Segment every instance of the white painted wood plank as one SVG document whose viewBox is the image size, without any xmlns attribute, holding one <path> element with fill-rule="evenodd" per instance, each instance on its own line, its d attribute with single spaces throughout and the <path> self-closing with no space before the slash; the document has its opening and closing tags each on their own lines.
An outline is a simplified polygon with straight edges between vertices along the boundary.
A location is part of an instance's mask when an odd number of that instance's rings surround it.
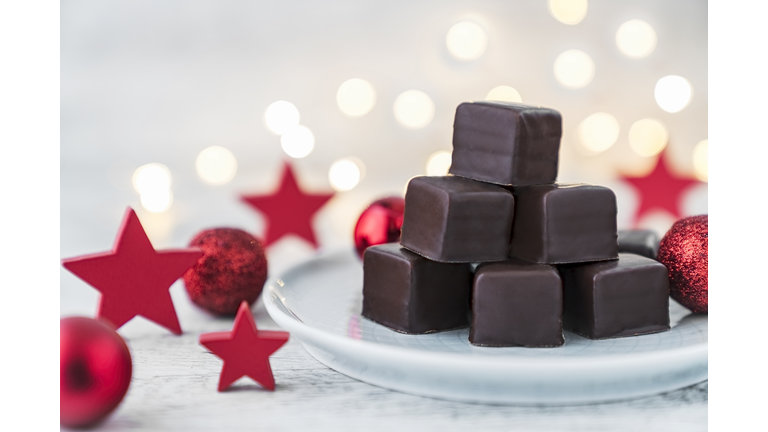
<svg viewBox="0 0 768 432">
<path fill-rule="evenodd" d="M 666 394 L 636 400 L 604 404 L 558 407 L 524 407 L 480 405 L 430 399 L 391 391 L 351 379 L 324 366 L 309 355 L 295 337 L 273 356 L 271 362 L 277 384 L 275 392 L 265 391 L 247 378 L 240 381 L 229 391 L 221 393 L 215 391 L 222 362 L 197 343 L 200 332 L 231 329 L 232 320 L 212 317 L 194 308 L 187 299 L 181 284 L 177 283 L 171 291 L 185 332 L 182 336 L 175 336 L 141 319 L 136 319 L 120 330 L 130 347 L 134 363 L 134 377 L 128 394 L 119 409 L 101 426 L 101 430 L 177 430 L 181 431 L 214 430 L 324 430 L 421 431 L 443 430 L 596 431 L 699 431 L 707 428 L 708 383 Z M 259 302 L 253 311 L 261 329 L 278 329 Z"/>
</svg>

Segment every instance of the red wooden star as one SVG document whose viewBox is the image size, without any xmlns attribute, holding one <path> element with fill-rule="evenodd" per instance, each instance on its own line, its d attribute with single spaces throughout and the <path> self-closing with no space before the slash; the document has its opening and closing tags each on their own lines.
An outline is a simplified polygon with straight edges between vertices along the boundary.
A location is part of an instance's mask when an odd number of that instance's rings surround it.
<svg viewBox="0 0 768 432">
<path fill-rule="evenodd" d="M 644 215 L 653 210 L 664 210 L 679 219 L 683 216 L 679 208 L 681 194 L 692 185 L 697 183 L 695 179 L 677 177 L 671 173 L 666 164 L 664 153 L 659 155 L 656 166 L 650 174 L 644 177 L 632 177 L 624 176 L 623 179 L 632 185 L 637 191 L 640 197 L 638 209 L 635 215 L 635 223 Z"/>
<path fill-rule="evenodd" d="M 182 331 L 169 292 L 170 286 L 203 255 L 202 251 L 194 249 L 155 251 L 133 209 L 128 208 L 126 212 L 112 251 L 61 260 L 62 265 L 75 275 L 95 288 L 101 293 L 98 309 L 97 317 L 110 321 L 117 329 L 139 314 L 179 335 Z"/>
<path fill-rule="evenodd" d="M 296 234 L 311 243 L 314 247 L 318 247 L 311 224 L 312 217 L 334 194 L 306 194 L 299 188 L 291 164 L 285 163 L 280 186 L 278 190 L 272 194 L 266 195 L 242 195 L 242 200 L 264 214 L 267 219 L 265 241 L 267 247 L 287 234 Z"/>
<path fill-rule="evenodd" d="M 275 382 L 268 358 L 289 340 L 289 333 L 280 331 L 266 331 L 258 330 L 247 302 L 243 301 L 240 306 L 231 332 L 217 332 L 202 334 L 199 339 L 200 343 L 225 362 L 220 375 L 218 391 L 222 392 L 243 376 L 248 376 L 268 390 L 274 390 Z"/>
</svg>

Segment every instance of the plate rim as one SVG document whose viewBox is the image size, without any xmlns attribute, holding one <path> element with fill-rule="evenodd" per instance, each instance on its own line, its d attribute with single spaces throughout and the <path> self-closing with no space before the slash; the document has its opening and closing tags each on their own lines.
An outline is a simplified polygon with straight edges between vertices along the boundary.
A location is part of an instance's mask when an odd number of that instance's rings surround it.
<svg viewBox="0 0 768 432">
<path fill-rule="evenodd" d="M 514 367 L 540 369 L 544 368 L 561 370 L 578 369 L 585 367 L 616 367 L 618 363 L 624 368 L 630 363 L 639 363 L 643 364 L 669 361 L 676 357 L 685 358 L 697 358 L 708 355 L 708 341 L 680 348 L 669 348 L 637 353 L 625 353 L 584 356 L 560 356 L 544 357 L 511 355 L 497 356 L 468 355 L 464 353 L 422 350 L 394 345 L 383 344 L 372 341 L 352 339 L 310 326 L 299 319 L 295 314 L 289 315 L 280 310 L 273 302 L 280 301 L 287 311 L 292 311 L 285 301 L 280 289 L 284 285 L 283 278 L 292 273 L 298 272 L 311 263 L 335 256 L 353 253 L 351 250 L 338 248 L 322 251 L 298 262 L 277 275 L 269 277 L 265 285 L 265 307 L 270 316 L 282 327 L 300 334 L 304 334 L 314 340 L 324 339 L 335 345 L 341 344 L 348 349 L 360 349 L 389 356 L 395 355 L 444 364 L 454 364 L 469 363 L 475 366 L 479 364 L 490 367 Z M 477 347 L 485 349 L 495 349 L 492 347 Z"/>
</svg>

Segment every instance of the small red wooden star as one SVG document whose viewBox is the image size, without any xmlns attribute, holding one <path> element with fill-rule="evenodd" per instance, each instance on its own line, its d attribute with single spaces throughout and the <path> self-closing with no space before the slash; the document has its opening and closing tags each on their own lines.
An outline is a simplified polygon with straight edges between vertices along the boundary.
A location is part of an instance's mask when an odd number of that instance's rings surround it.
<svg viewBox="0 0 768 432">
<path fill-rule="evenodd" d="M 296 234 L 309 242 L 316 248 L 317 244 L 311 224 L 313 216 L 334 194 L 306 194 L 298 186 L 291 164 L 285 163 L 282 175 L 281 183 L 277 191 L 268 195 L 243 195 L 242 200 L 264 214 L 267 219 L 265 241 L 267 247 L 287 234 Z"/>
<path fill-rule="evenodd" d="M 258 330 L 247 302 L 243 301 L 240 306 L 231 332 L 217 332 L 202 334 L 199 339 L 200 343 L 224 361 L 217 390 L 222 392 L 243 376 L 248 376 L 268 390 L 275 390 L 275 382 L 268 358 L 289 340 L 289 333 L 280 331 L 266 331 Z"/>
<path fill-rule="evenodd" d="M 640 199 L 639 206 L 634 218 L 635 224 L 644 215 L 655 209 L 659 209 L 667 211 L 678 219 L 682 217 L 680 210 L 680 198 L 683 192 L 698 181 L 690 178 L 683 178 L 673 175 L 667 167 L 664 152 L 658 156 L 657 164 L 651 173 L 644 177 L 633 177 L 623 176 L 623 180 L 631 184 L 638 192 Z"/>
<path fill-rule="evenodd" d="M 109 320 L 117 329 L 136 316 L 140 315 L 168 329 L 176 335 L 182 332 L 169 291 L 170 286 L 203 255 L 202 251 L 194 249 L 155 251 L 133 209 L 128 208 L 126 212 L 111 252 L 107 252 L 71 258 L 62 260 L 62 265 L 75 275 L 95 288 L 101 293 L 97 314 L 97 318 Z"/>
</svg>

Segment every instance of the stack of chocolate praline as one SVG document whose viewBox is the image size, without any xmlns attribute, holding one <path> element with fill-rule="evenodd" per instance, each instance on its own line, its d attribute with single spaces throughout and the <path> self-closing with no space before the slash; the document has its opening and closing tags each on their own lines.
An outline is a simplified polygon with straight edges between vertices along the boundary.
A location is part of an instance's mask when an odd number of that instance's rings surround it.
<svg viewBox="0 0 768 432">
<path fill-rule="evenodd" d="M 417 335 L 471 326 L 468 341 L 479 346 L 555 347 L 564 344 L 563 328 L 594 340 L 659 332 L 669 329 L 667 269 L 660 262 L 635 254 L 618 252 L 616 195 L 608 188 L 594 185 L 556 183 L 562 124 L 560 113 L 552 109 L 511 103 L 471 102 L 458 105 L 454 125 L 452 164 L 448 176 L 414 177 L 407 186 L 401 242 L 368 247 L 364 255 L 363 316 L 398 332 Z"/>
</svg>

